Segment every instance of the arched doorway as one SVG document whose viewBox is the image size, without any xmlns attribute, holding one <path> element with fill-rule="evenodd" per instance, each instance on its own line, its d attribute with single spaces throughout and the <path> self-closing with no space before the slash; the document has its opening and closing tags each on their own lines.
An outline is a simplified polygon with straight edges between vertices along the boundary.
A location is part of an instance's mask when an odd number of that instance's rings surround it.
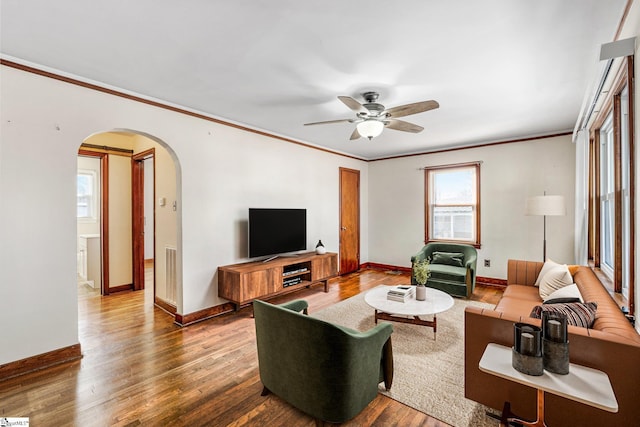
<svg viewBox="0 0 640 427">
<path fill-rule="evenodd" d="M 98 236 L 100 244 L 92 247 L 99 246 L 100 285 L 97 290 L 103 295 L 128 290 L 143 290 L 151 285 L 151 299 L 156 305 L 173 314 L 177 312 L 181 298 L 180 256 L 179 191 L 178 183 L 179 165 L 175 154 L 167 144 L 157 138 L 141 132 L 125 129 L 118 129 L 110 131 L 95 133 L 85 139 L 79 149 L 79 158 L 99 158 L 100 170 L 93 173 L 99 177 L 95 196 L 100 199 L 92 205 L 100 213 L 89 220 L 100 223 L 89 233 L 83 233 L 87 225 L 85 220 L 84 228 L 78 225 L 78 271 L 90 271 L 89 265 L 84 268 L 79 263 L 96 259 L 87 243 Z M 78 191 L 78 215 L 89 212 L 84 206 L 87 202 L 87 195 Z M 80 181 L 81 170 L 79 166 L 78 177 Z"/>
</svg>

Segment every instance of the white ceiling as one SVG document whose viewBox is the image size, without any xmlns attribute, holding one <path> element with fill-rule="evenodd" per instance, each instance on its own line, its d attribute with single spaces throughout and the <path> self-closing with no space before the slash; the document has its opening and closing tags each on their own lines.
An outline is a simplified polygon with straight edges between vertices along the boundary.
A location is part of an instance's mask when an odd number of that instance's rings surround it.
<svg viewBox="0 0 640 427">
<path fill-rule="evenodd" d="M 155 0 L 1 0 L 1 50 L 3 58 L 49 68 L 83 79 L 116 87 L 297 140 L 368 159 L 570 131 L 574 127 L 586 91 L 594 83 L 600 45 L 612 41 L 628 0 L 445 0 L 366 1 L 331 0 L 316 2 L 293 0 L 185 0 L 181 1 Z M 424 126 L 423 133 L 413 134 L 386 129 L 379 138 L 348 141 L 354 126 L 348 123 L 304 127 L 303 123 L 355 117 L 336 97 L 344 94 L 361 100 L 360 93 L 371 90 L 380 91 L 379 102 L 388 107 L 435 98 L 441 108 L 402 119 Z"/>
</svg>

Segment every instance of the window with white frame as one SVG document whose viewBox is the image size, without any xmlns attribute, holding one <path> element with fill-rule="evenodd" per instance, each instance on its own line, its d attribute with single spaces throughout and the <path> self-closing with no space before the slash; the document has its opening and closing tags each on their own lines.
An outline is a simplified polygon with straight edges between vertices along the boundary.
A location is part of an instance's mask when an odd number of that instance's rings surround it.
<svg viewBox="0 0 640 427">
<path fill-rule="evenodd" d="M 600 222 L 601 229 L 600 232 L 600 241 L 601 267 L 608 275 L 612 276 L 614 267 L 614 241 L 615 237 L 614 233 L 615 219 L 615 179 L 614 174 L 615 168 L 613 122 L 612 113 L 605 121 L 600 130 Z"/>
<path fill-rule="evenodd" d="M 96 221 L 97 197 L 97 185 L 96 172 L 89 170 L 79 170 L 77 174 L 77 217 L 79 220 L 90 221 Z"/>
<path fill-rule="evenodd" d="M 625 85 L 619 95 L 619 109 L 618 113 L 620 125 L 621 172 L 622 223 L 621 228 L 622 239 L 621 246 L 622 250 L 621 283 L 621 289 L 623 296 L 629 300 L 631 257 L 631 217 L 632 213 L 631 204 L 631 184 L 630 161 L 631 157 L 630 148 L 630 115 L 628 85 Z"/>
<path fill-rule="evenodd" d="M 479 199 L 480 177 L 480 164 L 476 162 L 465 164 L 431 167 L 425 168 L 425 225 L 426 232 L 425 241 L 448 241 L 472 244 L 476 246 L 480 246 L 480 203 Z"/>
</svg>

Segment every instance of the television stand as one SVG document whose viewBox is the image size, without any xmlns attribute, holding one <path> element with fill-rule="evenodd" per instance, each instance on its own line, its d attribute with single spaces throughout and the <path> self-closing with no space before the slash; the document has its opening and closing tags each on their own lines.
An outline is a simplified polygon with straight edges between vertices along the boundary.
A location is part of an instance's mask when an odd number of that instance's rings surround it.
<svg viewBox="0 0 640 427">
<path fill-rule="evenodd" d="M 324 284 L 324 291 L 328 293 L 328 280 L 338 275 L 338 258 L 336 253 L 328 253 L 319 255 L 314 252 L 308 252 L 288 257 L 284 256 L 271 259 L 268 263 L 264 261 L 255 261 L 218 267 L 218 295 L 234 303 L 237 310 L 255 299 L 265 299 L 320 283 Z"/>
<path fill-rule="evenodd" d="M 266 263 L 275 259 L 280 258 L 294 258 L 299 256 L 299 254 L 282 254 L 280 255 L 276 255 L 269 257 L 262 261 L 264 263 Z"/>
</svg>

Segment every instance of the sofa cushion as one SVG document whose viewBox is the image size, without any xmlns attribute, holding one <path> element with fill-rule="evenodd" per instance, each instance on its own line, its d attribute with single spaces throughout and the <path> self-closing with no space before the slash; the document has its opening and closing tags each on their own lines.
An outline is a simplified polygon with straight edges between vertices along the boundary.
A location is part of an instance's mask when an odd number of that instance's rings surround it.
<svg viewBox="0 0 640 427">
<path fill-rule="evenodd" d="M 528 317 L 528 316 L 536 306 L 540 305 L 542 303 L 539 301 L 531 300 L 527 300 L 515 297 L 502 297 L 497 305 L 494 310 L 498 312 L 515 316 L 519 319 Z"/>
<path fill-rule="evenodd" d="M 566 265 L 558 266 L 551 269 L 545 274 L 539 284 L 539 291 L 540 297 L 544 300 L 555 291 L 569 285 L 573 284 L 573 279 Z"/>
<path fill-rule="evenodd" d="M 562 265 L 555 262 L 549 259 L 547 259 L 544 263 L 544 264 L 538 275 L 534 286 L 539 286 L 542 279 L 548 272 L 554 268 Z"/>
<path fill-rule="evenodd" d="M 439 264 L 450 265 L 460 267 L 464 266 L 464 254 L 457 252 L 444 252 L 436 251 L 432 253 L 431 264 Z"/>
<path fill-rule="evenodd" d="M 429 280 L 429 281 L 438 280 L 443 280 L 447 281 L 460 282 L 464 283 L 466 276 L 466 269 L 463 267 L 459 267 L 443 264 L 430 264 L 430 270 L 431 274 Z"/>
<path fill-rule="evenodd" d="M 556 313 L 566 315 L 568 324 L 580 327 L 588 328 L 592 327 L 596 317 L 597 306 L 597 302 L 590 302 L 586 303 L 564 303 L 540 305 L 536 306 L 531 312 L 530 317 L 537 318 L 541 318 L 543 312 Z"/>
<path fill-rule="evenodd" d="M 522 285 L 510 285 L 505 288 L 503 293 L 503 297 L 514 298 L 535 302 L 538 304 L 542 302 L 542 299 L 540 298 L 538 288 L 532 286 Z"/>
<path fill-rule="evenodd" d="M 567 302 L 584 302 L 577 285 L 575 283 L 570 285 L 566 286 L 555 291 L 549 295 L 544 299 L 544 304 L 558 303 Z"/>
</svg>

